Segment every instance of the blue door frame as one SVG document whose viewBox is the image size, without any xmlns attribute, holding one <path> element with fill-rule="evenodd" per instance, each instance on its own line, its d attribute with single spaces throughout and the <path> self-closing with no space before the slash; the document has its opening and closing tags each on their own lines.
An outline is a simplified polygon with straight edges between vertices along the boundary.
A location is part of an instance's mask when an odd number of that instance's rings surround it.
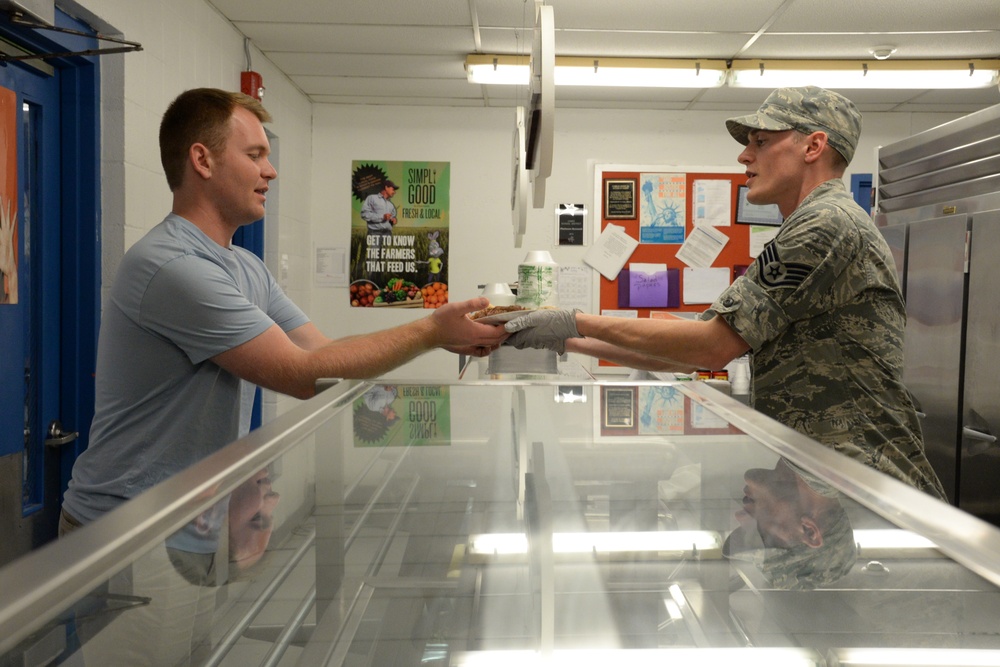
<svg viewBox="0 0 1000 667">
<path fill-rule="evenodd" d="M 249 225 L 244 225 L 238 229 L 232 240 L 232 244 L 249 250 L 263 260 L 264 256 L 264 217 Z M 262 390 L 258 387 L 255 393 L 252 411 L 250 429 L 257 429 L 262 423 Z"/>
<path fill-rule="evenodd" d="M 44 463 L 39 471 L 31 471 L 32 483 L 44 488 L 44 497 L 25 503 L 25 513 L 40 509 L 42 504 L 59 506 L 76 456 L 86 448 L 94 401 L 94 372 L 99 321 L 101 263 L 99 69 L 97 57 L 69 56 L 42 61 L 53 69 L 46 75 L 25 64 L 12 63 L 4 65 L 0 77 L 25 82 L 32 77 L 54 94 L 56 108 L 42 109 L 43 114 L 58 113 L 59 122 L 55 130 L 58 156 L 43 175 L 19 174 L 19 183 L 32 176 L 41 190 L 50 185 L 59 191 L 56 199 L 40 195 L 47 209 L 41 220 L 42 228 L 34 231 L 37 241 L 45 243 L 49 260 L 57 266 L 28 277 L 21 268 L 18 273 L 36 281 L 31 287 L 45 293 L 40 303 L 42 335 L 36 330 L 29 336 L 38 336 L 39 378 L 45 382 L 39 389 L 43 406 L 57 405 L 55 415 L 45 406 L 32 427 L 32 455 Z M 86 37 L 32 29 L 0 20 L 0 36 L 32 53 L 70 52 L 96 48 L 96 40 Z M 58 449 L 44 447 L 46 425 L 53 419 L 61 421 L 65 431 L 78 431 L 79 439 Z M 89 27 L 56 10 L 55 26 L 92 33 Z M 9 411 L 11 399 L 4 395 L 2 409 Z M 32 103 L 35 93 L 28 92 L 24 100 Z M 19 122 L 24 114 L 18 98 Z M 45 473 L 44 483 L 33 477 Z M 53 144 L 53 136 L 48 136 L 45 143 Z"/>
</svg>

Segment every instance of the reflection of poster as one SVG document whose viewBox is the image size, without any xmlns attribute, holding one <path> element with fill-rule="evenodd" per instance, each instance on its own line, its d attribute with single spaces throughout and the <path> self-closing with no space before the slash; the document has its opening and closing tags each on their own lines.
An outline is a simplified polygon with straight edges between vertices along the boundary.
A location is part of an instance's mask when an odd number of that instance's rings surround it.
<svg viewBox="0 0 1000 667">
<path fill-rule="evenodd" d="M 651 435 L 684 434 L 685 398 L 678 388 L 670 386 L 639 387 L 639 435 Z"/>
<path fill-rule="evenodd" d="M 449 229 L 450 221 L 450 162 L 355 161 L 352 165 L 352 221 L 350 271 L 350 296 L 352 304 L 360 307 L 433 308 L 447 302 Z"/>
<path fill-rule="evenodd" d="M 674 173 L 642 173 L 640 177 L 640 243 L 683 243 L 685 236 L 686 210 L 686 175 Z"/>
<path fill-rule="evenodd" d="M 0 274 L 2 274 L 2 290 L 0 290 L 0 304 L 18 304 L 18 244 L 17 173 L 16 98 L 16 92 L 0 87 L 0 168 L 0 228 Z"/>
<path fill-rule="evenodd" d="M 369 390 L 353 404 L 353 426 L 355 447 L 364 447 L 450 445 L 450 399 L 449 388 L 441 386 L 379 385 Z"/>
</svg>

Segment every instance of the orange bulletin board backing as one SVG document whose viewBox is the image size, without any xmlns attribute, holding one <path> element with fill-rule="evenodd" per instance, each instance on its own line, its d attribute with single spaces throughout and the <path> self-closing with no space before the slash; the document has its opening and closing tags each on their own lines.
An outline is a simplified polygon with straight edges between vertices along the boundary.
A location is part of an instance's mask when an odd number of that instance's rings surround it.
<svg viewBox="0 0 1000 667">
<path fill-rule="evenodd" d="M 619 279 L 609 280 L 598 274 L 599 288 L 599 312 L 610 310 L 636 311 L 638 318 L 656 317 L 656 312 L 675 313 L 698 313 L 707 309 L 709 304 L 700 303 L 688 304 L 684 302 L 684 269 L 688 265 L 676 258 L 682 243 L 641 243 L 641 225 L 643 203 L 641 174 L 677 174 L 685 176 L 685 241 L 694 227 L 693 219 L 696 203 L 693 196 L 694 186 L 697 181 L 716 180 L 729 182 L 730 210 L 729 225 L 714 227 L 729 239 L 711 267 L 729 268 L 729 283 L 735 278 L 737 268 L 746 269 L 754 259 L 750 254 L 750 225 L 736 223 L 739 187 L 747 182 L 745 173 L 705 172 L 685 172 L 671 167 L 653 168 L 642 167 L 641 170 L 615 171 L 598 169 L 595 185 L 601 187 L 596 198 L 601 202 L 594 219 L 599 221 L 598 236 L 610 223 L 624 228 L 627 234 L 640 242 L 624 266 L 625 271 L 633 263 L 666 264 L 668 271 L 675 268 L 680 299 L 678 307 L 650 308 L 633 308 L 619 304 Z M 615 183 L 609 191 L 608 181 L 633 181 L 635 185 L 633 216 L 629 217 L 629 207 L 620 200 L 621 192 L 615 192 Z M 611 369 L 617 365 L 601 360 L 595 360 L 598 367 Z M 609 193 L 612 198 L 611 207 L 605 206 Z M 610 209 L 612 217 L 606 217 Z"/>
<path fill-rule="evenodd" d="M 695 181 L 712 180 L 728 181 L 730 185 L 730 225 L 714 227 L 730 238 L 712 266 L 730 268 L 730 283 L 737 267 L 747 267 L 753 260 L 749 253 L 750 225 L 735 223 L 739 186 L 746 183 L 746 175 L 741 173 L 713 173 L 679 172 L 665 168 L 660 171 L 603 171 L 601 176 L 600 205 L 598 212 L 600 219 L 599 235 L 609 223 L 625 228 L 627 234 L 636 240 L 640 240 L 640 218 L 642 205 L 640 174 L 654 173 L 675 174 L 681 173 L 686 177 L 685 240 L 693 228 L 693 211 L 696 205 L 692 193 Z M 619 306 L 619 292 L 618 279 L 611 280 L 599 275 L 599 310 L 635 310 L 639 318 L 650 317 L 651 311 L 682 312 L 700 312 L 708 308 L 708 304 L 685 304 L 683 300 L 683 270 L 687 266 L 675 257 L 682 244 L 666 243 L 640 243 L 622 269 L 628 269 L 631 263 L 666 264 L 668 269 L 678 269 L 680 302 L 679 307 L 657 308 L 632 308 Z M 611 219 L 605 217 L 608 210 L 605 200 L 607 193 L 606 183 L 609 180 L 635 180 L 634 218 L 621 217 L 621 207 Z"/>
</svg>

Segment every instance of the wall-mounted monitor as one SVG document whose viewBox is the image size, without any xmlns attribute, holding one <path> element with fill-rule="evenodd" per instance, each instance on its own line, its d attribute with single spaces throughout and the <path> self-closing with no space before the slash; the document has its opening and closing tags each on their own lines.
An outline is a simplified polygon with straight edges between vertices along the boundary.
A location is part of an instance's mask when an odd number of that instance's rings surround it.
<svg viewBox="0 0 1000 667">
<path fill-rule="evenodd" d="M 738 189 L 738 196 L 736 218 L 737 223 L 754 225 L 779 226 L 783 223 L 783 218 L 776 204 L 764 205 L 751 204 L 747 199 L 749 188 L 742 184 Z"/>
</svg>

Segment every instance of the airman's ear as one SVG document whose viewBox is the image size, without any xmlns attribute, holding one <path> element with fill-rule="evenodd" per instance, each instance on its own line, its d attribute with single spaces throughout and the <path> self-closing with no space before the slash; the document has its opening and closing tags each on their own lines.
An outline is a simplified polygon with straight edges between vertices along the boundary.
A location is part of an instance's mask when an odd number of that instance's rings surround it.
<svg viewBox="0 0 1000 667">
<path fill-rule="evenodd" d="M 804 543 L 811 548 L 820 548 L 823 544 L 823 536 L 821 531 L 815 521 L 808 516 L 804 516 L 801 520 L 800 528 L 802 533 Z"/>
<path fill-rule="evenodd" d="M 823 153 L 825 148 L 828 147 L 828 135 L 822 131 L 815 131 L 807 135 L 804 142 L 806 146 L 805 159 L 807 163 L 811 163 L 817 161 Z"/>
</svg>

